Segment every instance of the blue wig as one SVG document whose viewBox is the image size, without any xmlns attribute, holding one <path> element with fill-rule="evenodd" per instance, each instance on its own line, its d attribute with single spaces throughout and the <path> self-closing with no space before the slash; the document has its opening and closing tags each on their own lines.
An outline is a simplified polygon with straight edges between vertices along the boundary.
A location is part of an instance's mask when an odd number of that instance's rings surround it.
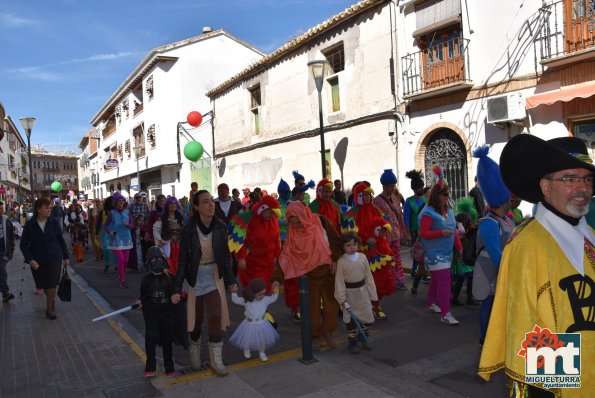
<svg viewBox="0 0 595 398">
<path fill-rule="evenodd" d="M 286 201 L 290 200 L 291 194 L 291 189 L 289 185 L 286 181 L 281 178 L 281 180 L 277 188 L 277 194 L 278 192 L 280 198 Z"/>
<path fill-rule="evenodd" d="M 499 166 L 495 161 L 488 157 L 488 153 L 490 149 L 490 145 L 485 145 L 475 149 L 473 153 L 474 158 L 479 158 L 477 174 L 477 180 L 481 190 L 488 204 L 491 208 L 497 208 L 501 206 L 510 199 L 511 193 L 505 185 L 501 176 Z"/>
</svg>

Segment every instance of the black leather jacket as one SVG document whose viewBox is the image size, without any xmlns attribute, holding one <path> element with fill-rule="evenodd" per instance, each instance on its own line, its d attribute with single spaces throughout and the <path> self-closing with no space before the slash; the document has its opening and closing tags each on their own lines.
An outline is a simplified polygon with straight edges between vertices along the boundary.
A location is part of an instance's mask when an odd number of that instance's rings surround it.
<svg viewBox="0 0 595 398">
<path fill-rule="evenodd" d="M 181 236 L 179 256 L 179 264 L 174 285 L 174 291 L 178 293 L 182 290 L 184 278 L 192 288 L 195 286 L 198 268 L 202 255 L 200 243 L 197 228 L 197 216 L 195 215 L 183 226 Z M 216 218 L 212 241 L 214 254 L 218 269 L 219 277 L 223 277 L 225 281 L 228 285 L 238 284 L 232 272 L 230 261 L 231 256 L 229 252 L 227 230 L 225 224 Z"/>
</svg>

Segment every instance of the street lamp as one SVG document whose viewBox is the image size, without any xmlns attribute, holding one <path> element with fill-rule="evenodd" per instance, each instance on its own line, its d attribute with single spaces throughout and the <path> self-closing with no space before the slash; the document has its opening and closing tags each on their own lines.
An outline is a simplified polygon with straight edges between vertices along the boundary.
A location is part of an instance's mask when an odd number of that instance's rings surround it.
<svg viewBox="0 0 595 398">
<path fill-rule="evenodd" d="M 137 192 L 141 191 L 140 177 L 139 168 L 139 159 L 142 150 L 144 147 L 143 143 L 133 147 L 134 153 L 135 153 L 137 168 Z"/>
<path fill-rule="evenodd" d="M 32 206 L 34 206 L 34 196 L 33 173 L 33 169 L 30 140 L 31 132 L 34 126 L 36 119 L 32 117 L 19 118 L 22 125 L 25 130 L 27 138 L 28 156 L 29 164 L 30 176 L 31 198 Z"/>
<path fill-rule="evenodd" d="M 322 98 L 321 94 L 324 81 L 325 72 L 328 65 L 327 61 L 323 59 L 313 60 L 307 64 L 311 71 L 313 76 L 318 93 L 319 113 L 320 132 L 321 148 L 321 155 L 322 175 L 322 179 L 327 178 L 327 173 L 325 152 L 325 146 L 323 126 Z"/>
</svg>

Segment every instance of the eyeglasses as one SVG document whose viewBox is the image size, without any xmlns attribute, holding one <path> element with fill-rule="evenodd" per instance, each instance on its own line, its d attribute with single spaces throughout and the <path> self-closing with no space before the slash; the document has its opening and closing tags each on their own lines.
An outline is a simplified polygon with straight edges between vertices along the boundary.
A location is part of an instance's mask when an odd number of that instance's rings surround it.
<svg viewBox="0 0 595 398">
<path fill-rule="evenodd" d="M 594 186 L 595 176 L 591 175 L 590 175 L 583 177 L 582 177 L 571 175 L 568 176 L 565 176 L 561 178 L 546 178 L 549 180 L 554 181 L 558 181 L 562 182 L 566 186 L 573 186 L 577 185 L 580 181 L 584 181 L 584 183 L 588 186 Z"/>
</svg>

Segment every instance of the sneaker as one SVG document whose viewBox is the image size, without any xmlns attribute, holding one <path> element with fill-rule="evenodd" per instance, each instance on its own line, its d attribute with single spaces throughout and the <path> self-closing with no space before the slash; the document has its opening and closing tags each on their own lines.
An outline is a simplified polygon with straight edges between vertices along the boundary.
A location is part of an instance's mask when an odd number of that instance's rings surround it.
<svg viewBox="0 0 595 398">
<path fill-rule="evenodd" d="M 441 311 L 440 307 L 436 304 L 435 303 L 427 307 L 426 307 L 429 312 L 436 313 L 441 313 Z"/>
<path fill-rule="evenodd" d="M 292 309 L 291 312 L 291 317 L 294 323 L 300 323 L 301 319 L 301 317 L 300 313 L 298 309 Z"/>
<path fill-rule="evenodd" d="M 146 378 L 150 378 L 155 377 L 155 372 L 153 371 L 145 371 L 144 373 L 144 377 Z"/>
<path fill-rule="evenodd" d="M 417 289 L 415 288 L 411 288 L 411 295 L 413 296 L 417 296 Z"/>
<path fill-rule="evenodd" d="M 459 321 L 455 319 L 453 315 L 450 312 L 445 315 L 445 316 L 441 318 L 441 322 L 451 326 L 455 326 L 459 324 Z"/>
<path fill-rule="evenodd" d="M 170 372 L 166 372 L 166 376 L 169 377 L 173 377 L 177 374 L 176 373 L 175 371 L 168 371 Z"/>
<path fill-rule="evenodd" d="M 251 357 L 251 351 L 249 350 L 244 350 L 243 352 L 244 356 L 246 359 L 250 359 Z"/>
<path fill-rule="evenodd" d="M 15 296 L 11 293 L 7 293 L 9 294 L 3 295 L 3 302 L 5 302 L 5 303 L 15 298 Z"/>
<path fill-rule="evenodd" d="M 380 307 L 378 308 L 373 308 L 373 312 L 376 318 L 380 320 L 387 320 L 388 318 L 382 309 Z"/>
<path fill-rule="evenodd" d="M 259 352 L 259 357 L 262 362 L 267 362 L 268 360 L 268 358 L 265 352 Z"/>
<path fill-rule="evenodd" d="M 126 281 L 124 281 L 120 283 L 120 288 L 125 289 L 129 288 L 128 287 L 128 285 Z"/>
</svg>

